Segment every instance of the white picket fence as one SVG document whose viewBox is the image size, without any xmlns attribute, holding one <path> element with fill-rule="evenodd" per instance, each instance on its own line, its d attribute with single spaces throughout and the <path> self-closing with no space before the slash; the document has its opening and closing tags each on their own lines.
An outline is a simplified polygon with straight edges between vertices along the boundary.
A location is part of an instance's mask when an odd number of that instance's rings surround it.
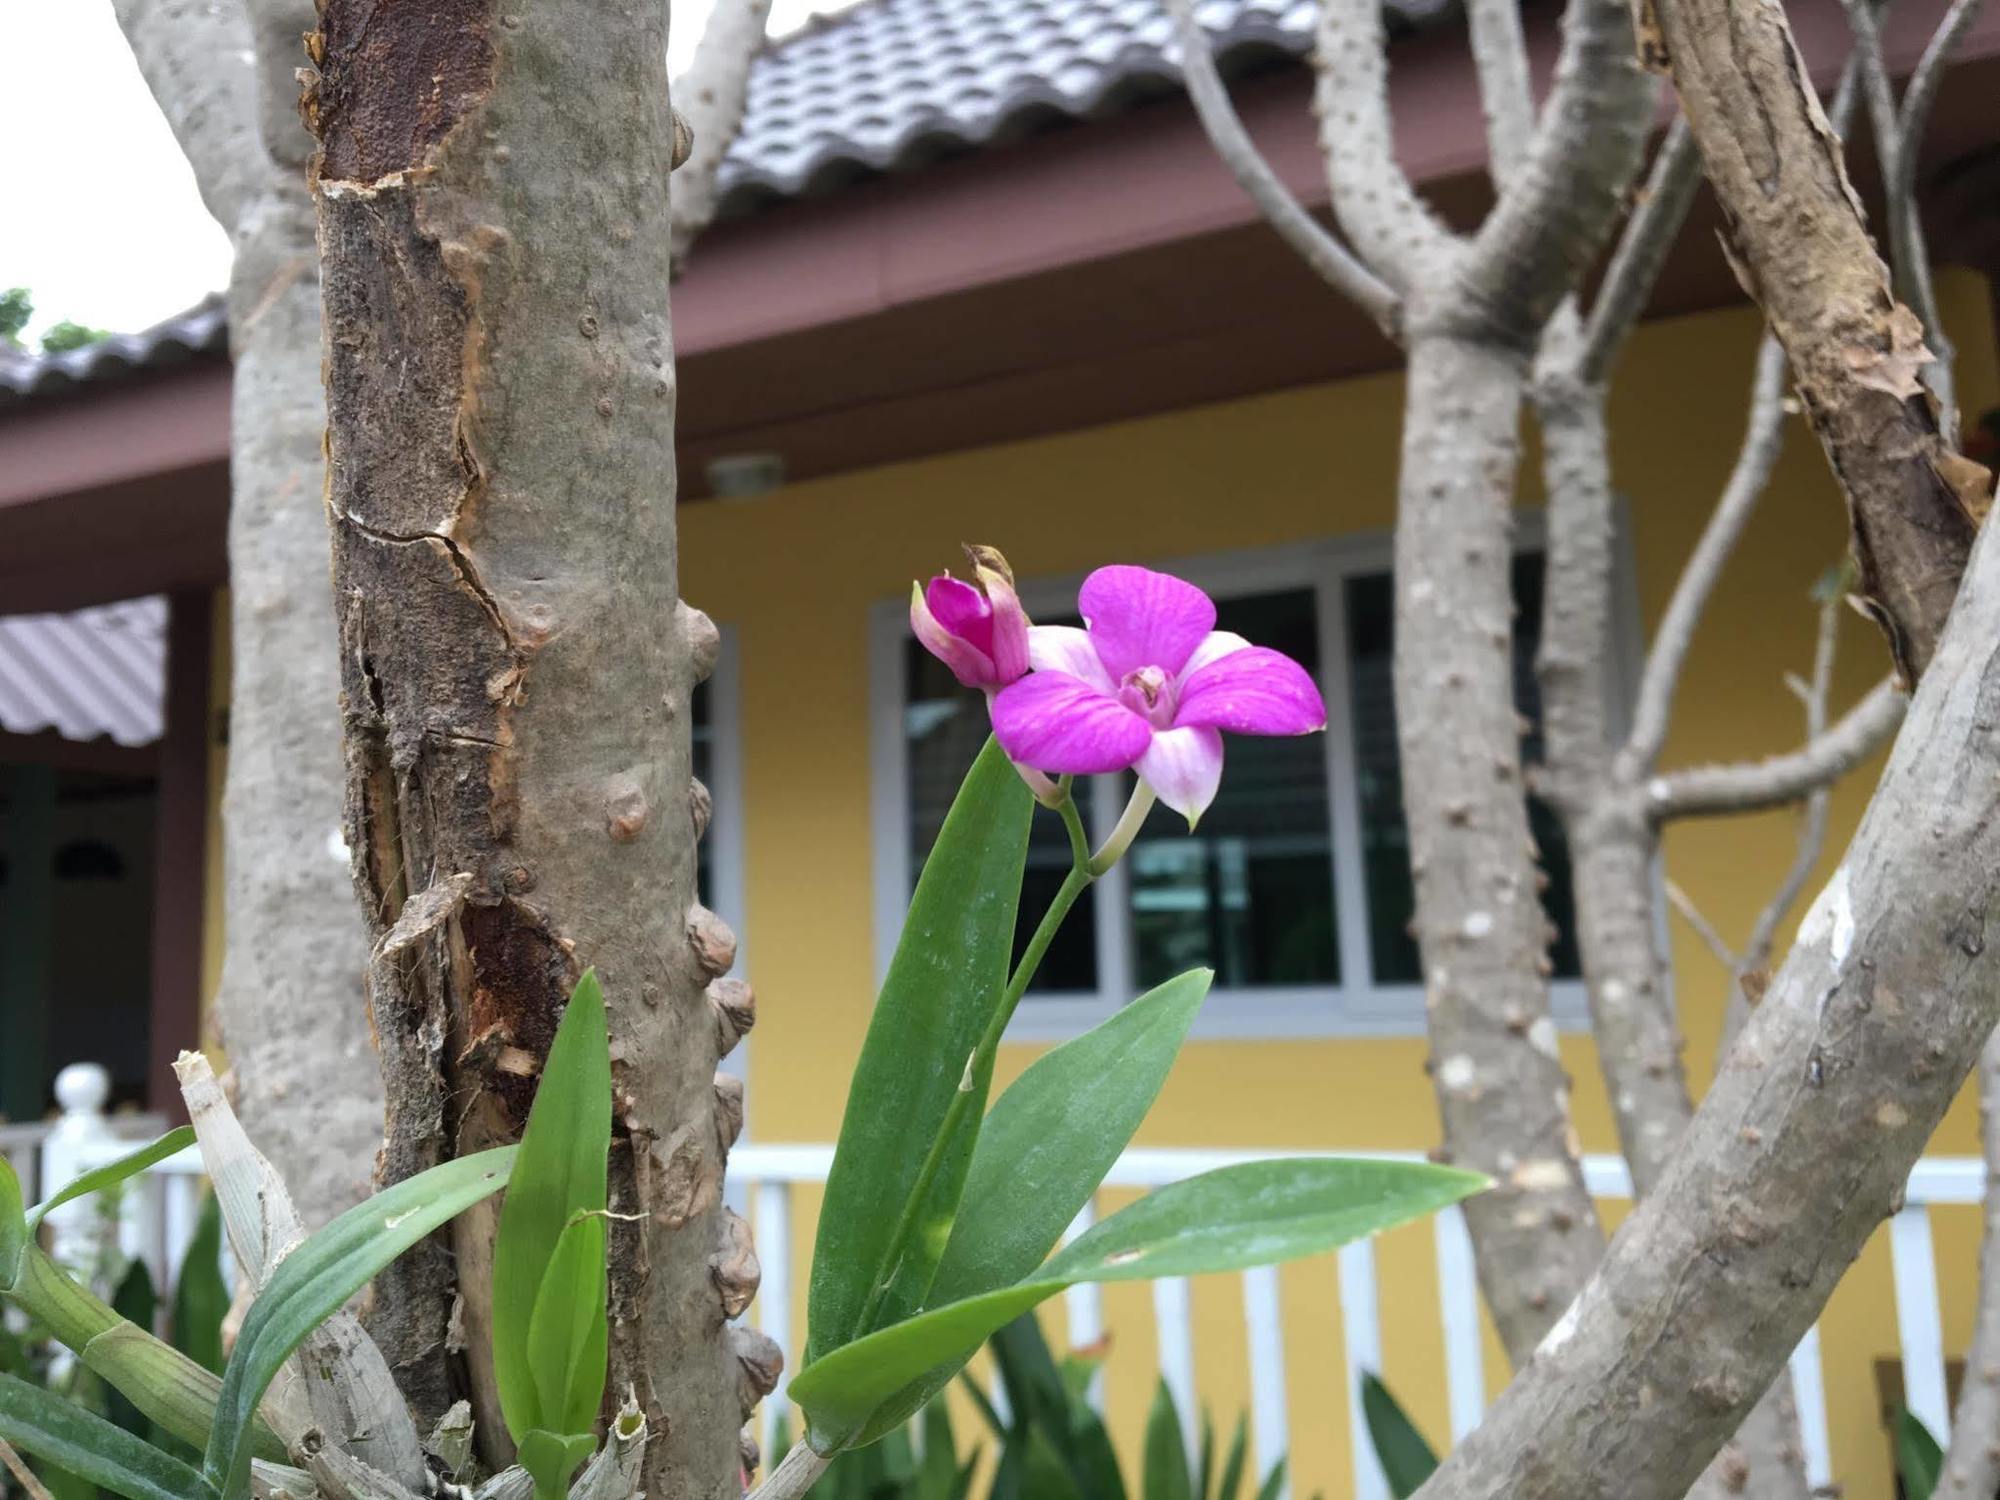
<svg viewBox="0 0 2000 1500">
<path fill-rule="evenodd" d="M 1388 1500 L 1389 1488 L 1362 1433 L 1360 1374 L 1383 1368 L 1375 1245 L 1364 1241 L 1338 1251 L 1329 1270 L 1336 1279 L 1342 1332 L 1337 1354 L 1316 1341 L 1288 1351 L 1278 1272 L 1267 1267 L 1239 1274 L 1252 1436 L 1260 1473 L 1292 1449 L 1286 1376 L 1300 1361 L 1337 1359 L 1348 1406 L 1355 1500 Z M 1978 1159 L 1936 1157 L 1923 1159 L 1910 1176 L 1905 1205 L 1890 1221 L 1889 1238 L 1906 1403 L 1942 1439 L 1949 1431 L 1945 1354 L 1929 1208 L 1981 1202 L 1984 1172 Z M 796 1187 L 823 1184 L 833 1157 L 831 1145 L 744 1144 L 730 1155 L 730 1198 L 751 1211 L 764 1278 L 752 1315 L 795 1367 L 805 1330 L 793 1282 Z M 160 1130 L 156 1118 L 104 1116 L 107 1088 L 102 1070 L 86 1065 L 66 1070 L 57 1087 L 65 1114 L 51 1125 L 0 1126 L 0 1148 L 33 1202 Z M 1439 1300 L 1440 1357 L 1446 1374 L 1450 1433 L 1455 1443 L 1477 1425 L 1486 1404 L 1486 1374 L 1471 1248 L 1461 1213 L 1454 1208 L 1435 1216 L 1432 1232 Z M 126 1254 L 145 1260 L 163 1294 L 171 1287 L 193 1230 L 201 1192 L 199 1159 L 191 1149 L 159 1163 L 122 1202 L 119 1235 Z M 1194 1322 L 1188 1282 L 1170 1278 L 1152 1283 L 1159 1370 L 1192 1433 L 1199 1408 Z M 1274 1157 L 1389 1154 L 1134 1148 L 1121 1156 L 1104 1182 L 1108 1189 L 1154 1188 L 1224 1166 Z M 1791 1357 L 1811 1484 L 1832 1482 L 1820 1344 L 1814 1329 Z M 1080 1346 L 1104 1329 L 1101 1289 L 1086 1284 L 1065 1292 L 1069 1339 Z M 1621 1158 L 1593 1155 L 1585 1160 L 1586 1181 L 1599 1199 L 1629 1198 L 1631 1183 Z M 70 1221 L 51 1215 L 55 1235 L 92 1233 L 89 1205 L 79 1205 Z M 767 1437 L 782 1403 L 766 1403 Z M 1089 1226 L 1095 1208 L 1080 1214 L 1071 1235 Z"/>
</svg>

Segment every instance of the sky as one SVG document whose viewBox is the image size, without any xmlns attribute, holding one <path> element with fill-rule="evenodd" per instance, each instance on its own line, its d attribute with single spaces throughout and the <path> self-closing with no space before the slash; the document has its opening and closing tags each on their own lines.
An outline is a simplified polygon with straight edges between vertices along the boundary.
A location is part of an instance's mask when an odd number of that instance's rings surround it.
<svg viewBox="0 0 2000 1500">
<path fill-rule="evenodd" d="M 228 241 L 201 204 L 192 176 L 132 59 L 107 0 L 0 0 L 0 55 L 8 64 L 0 98 L 0 162 L 4 162 L 4 198 L 0 198 L 0 289 L 25 285 L 33 295 L 37 312 L 28 337 L 62 318 L 115 331 L 135 331 L 172 315 L 227 285 Z M 711 0 L 675 0 L 669 65 L 677 75 L 691 54 Z M 835 0 L 776 0 L 771 27 L 777 34 L 797 28 L 814 12 L 839 8 Z"/>
</svg>

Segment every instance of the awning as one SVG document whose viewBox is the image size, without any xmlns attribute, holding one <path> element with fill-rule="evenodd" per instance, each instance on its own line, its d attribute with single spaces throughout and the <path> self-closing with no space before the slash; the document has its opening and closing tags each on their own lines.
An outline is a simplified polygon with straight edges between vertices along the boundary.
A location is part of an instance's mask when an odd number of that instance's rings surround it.
<svg viewBox="0 0 2000 1500">
<path fill-rule="evenodd" d="M 158 741 L 163 736 L 167 601 L 158 595 L 65 613 L 0 616 L 0 730 L 26 735 L 52 730 L 66 739 L 82 742 L 105 738 L 131 748 Z"/>
</svg>

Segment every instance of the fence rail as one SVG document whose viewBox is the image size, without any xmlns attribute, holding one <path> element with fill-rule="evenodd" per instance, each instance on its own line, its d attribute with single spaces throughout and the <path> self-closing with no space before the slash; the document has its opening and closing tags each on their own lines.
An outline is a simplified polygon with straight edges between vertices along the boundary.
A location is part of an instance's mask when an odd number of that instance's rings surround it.
<svg viewBox="0 0 2000 1500">
<path fill-rule="evenodd" d="M 1942 1440 L 1949 1432 L 1945 1348 L 1929 1209 L 1936 1205 L 1981 1203 L 1985 1170 L 1976 1158 L 1924 1158 L 1910 1176 L 1904 1206 L 1890 1219 L 1889 1240 L 1906 1403 Z M 753 1315 L 795 1368 L 804 1330 L 793 1279 L 797 1187 L 824 1184 L 832 1161 L 832 1146 L 741 1143 L 730 1157 L 730 1197 L 751 1209 L 764 1275 Z M 65 1114 L 51 1125 L 0 1126 L 0 1153 L 13 1166 L 32 1202 L 158 1131 L 156 1118 L 104 1116 L 103 1072 L 87 1068 L 67 1070 L 58 1087 Z M 1453 1207 L 1434 1217 L 1431 1238 L 1438 1288 L 1437 1318 L 1451 1438 L 1456 1443 L 1478 1423 L 1486 1404 L 1487 1376 L 1471 1245 L 1462 1214 Z M 1260 1473 L 1291 1449 L 1286 1370 L 1329 1355 L 1318 1345 L 1289 1349 L 1278 1271 L 1264 1267 L 1239 1274 L 1252 1440 Z M 1354 1500 L 1388 1500 L 1390 1490 L 1364 1434 L 1359 1377 L 1382 1368 L 1381 1298 L 1374 1241 L 1343 1247 L 1333 1259 L 1342 1334 L 1337 1354 L 1347 1402 Z M 190 1149 L 155 1166 L 121 1205 L 119 1237 L 126 1254 L 145 1261 L 163 1295 L 171 1288 L 194 1227 L 201 1189 L 199 1157 Z M 1276 1157 L 1309 1158 L 1343 1155 L 1416 1161 L 1415 1153 L 1263 1151 L 1135 1148 L 1123 1153 L 1105 1180 L 1106 1189 L 1154 1188 L 1221 1167 Z M 1193 1309 L 1188 1281 L 1172 1277 L 1153 1284 L 1158 1369 L 1192 1434 L 1199 1410 Z M 1791 1356 L 1810 1484 L 1832 1483 L 1821 1345 L 1815 1328 Z M 1104 1329 L 1102 1290 L 1086 1283 L 1063 1293 L 1071 1341 L 1087 1344 Z M 1629 1199 L 1631 1181 L 1621 1158 L 1597 1154 L 1584 1159 L 1585 1182 L 1599 1199 Z M 92 1233 L 85 1205 L 67 1205 L 50 1218 L 55 1235 Z M 765 1408 L 766 1439 L 782 1405 L 783 1387 Z M 1071 1225 L 1071 1237 L 1094 1221 L 1095 1202 Z"/>
</svg>

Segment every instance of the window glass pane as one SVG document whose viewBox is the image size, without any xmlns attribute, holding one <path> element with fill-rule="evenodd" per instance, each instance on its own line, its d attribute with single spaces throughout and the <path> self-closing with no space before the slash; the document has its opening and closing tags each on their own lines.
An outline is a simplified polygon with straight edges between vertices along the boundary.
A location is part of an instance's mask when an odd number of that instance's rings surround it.
<svg viewBox="0 0 2000 1500">
<path fill-rule="evenodd" d="M 947 668 L 913 640 L 905 642 L 905 730 L 908 749 L 912 886 L 965 775 L 991 732 L 983 694 L 960 686 Z M 1072 909 L 1043 960 L 1031 995 L 1096 990 L 1095 892 L 1087 889 Z M 1038 809 L 1033 819 L 1015 945 L 1017 959 L 1071 866 L 1071 854 L 1061 820 Z M 1078 800 L 1089 827 L 1088 787 L 1078 787 Z M 1042 623 L 1078 623 L 1073 620 L 1050 620 Z"/>
<path fill-rule="evenodd" d="M 694 687 L 690 703 L 692 774 L 713 792 L 714 734 L 711 716 L 711 695 L 708 683 L 704 682 Z M 697 894 L 706 905 L 713 899 L 713 824 L 711 820 L 711 831 L 697 842 Z"/>
<path fill-rule="evenodd" d="M 1291 738 L 1226 737 L 1225 771 L 1217 798 L 1191 836 L 1181 815 L 1156 805 L 1128 858 L 1135 976 L 1143 989 L 1196 965 L 1213 966 L 1218 987 L 1256 987 L 1337 983 L 1339 971 L 1334 915 L 1325 748 L 1320 735 Z M 1304 589 L 1218 600 L 1218 627 L 1283 652 L 1318 676 L 1318 636 L 1314 593 Z"/>
<path fill-rule="evenodd" d="M 1407 830 L 1403 821 L 1392 676 L 1392 582 L 1387 573 L 1350 578 L 1346 584 L 1351 689 L 1365 879 L 1374 976 L 1378 984 L 1420 983 L 1421 969 L 1416 946 L 1407 930 L 1414 908 Z M 1512 634 L 1515 705 L 1532 726 L 1521 742 L 1524 760 L 1532 762 L 1542 755 L 1539 691 L 1533 668 L 1541 620 L 1543 563 L 1540 553 L 1516 555 L 1512 583 L 1517 613 Z M 1541 901 L 1560 935 L 1550 954 L 1559 978 L 1579 975 L 1569 859 L 1558 819 L 1544 803 L 1529 799 L 1530 822 L 1548 884 Z"/>
</svg>

